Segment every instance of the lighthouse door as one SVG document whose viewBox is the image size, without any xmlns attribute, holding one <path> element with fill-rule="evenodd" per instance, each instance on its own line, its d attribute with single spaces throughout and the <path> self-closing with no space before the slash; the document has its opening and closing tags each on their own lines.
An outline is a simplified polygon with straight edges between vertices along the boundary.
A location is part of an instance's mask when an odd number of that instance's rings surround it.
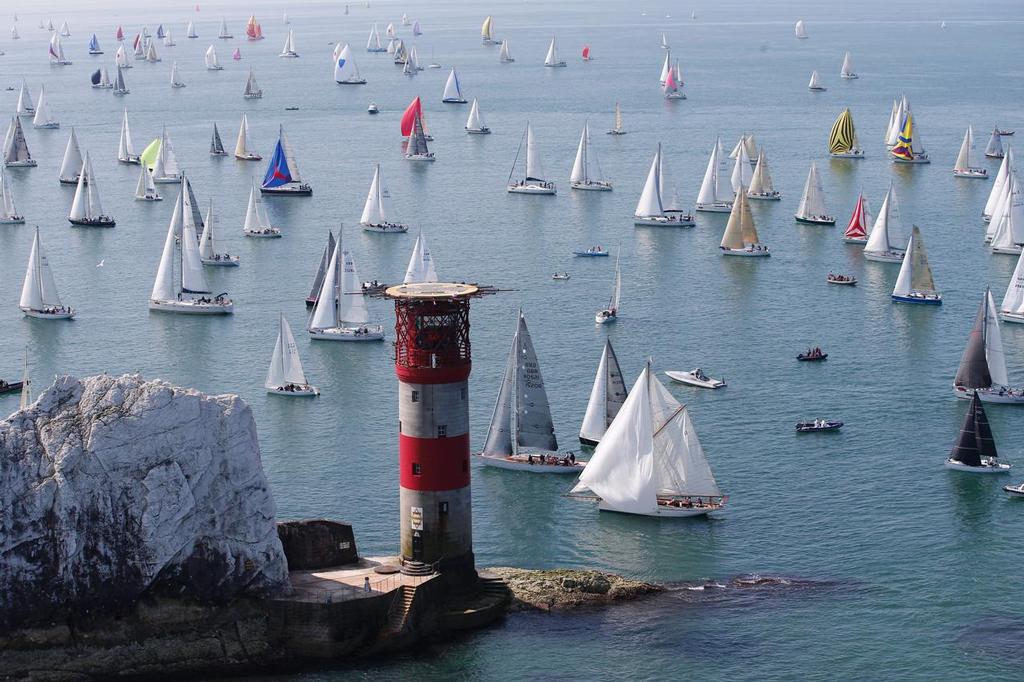
<svg viewBox="0 0 1024 682">
<path fill-rule="evenodd" d="M 420 531 L 414 531 L 412 539 L 412 559 L 416 561 L 422 561 L 423 555 L 423 539 Z"/>
</svg>

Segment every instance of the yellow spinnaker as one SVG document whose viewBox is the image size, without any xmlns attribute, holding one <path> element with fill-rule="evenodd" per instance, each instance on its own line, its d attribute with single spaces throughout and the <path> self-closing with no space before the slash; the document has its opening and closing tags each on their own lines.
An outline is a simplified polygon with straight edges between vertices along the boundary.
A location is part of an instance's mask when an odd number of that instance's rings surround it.
<svg viewBox="0 0 1024 682">
<path fill-rule="evenodd" d="M 836 120 L 832 128 L 829 140 L 829 152 L 835 154 L 848 152 L 854 147 L 855 133 L 855 129 L 850 111 L 847 107 L 839 116 Z"/>
<path fill-rule="evenodd" d="M 161 145 L 161 141 L 160 138 L 156 138 L 147 146 L 140 156 L 140 162 L 145 164 L 151 172 L 154 169 L 157 157 L 159 153 Z"/>
</svg>

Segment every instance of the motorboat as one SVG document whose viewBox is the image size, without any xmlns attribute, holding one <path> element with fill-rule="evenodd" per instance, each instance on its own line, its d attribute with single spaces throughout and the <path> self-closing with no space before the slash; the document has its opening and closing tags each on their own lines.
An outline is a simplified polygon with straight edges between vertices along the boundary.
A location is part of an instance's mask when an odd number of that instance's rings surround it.
<svg viewBox="0 0 1024 682">
<path fill-rule="evenodd" d="M 727 384 L 724 379 L 717 379 L 707 376 L 702 369 L 698 367 L 691 371 L 664 371 L 665 375 L 676 382 L 702 388 L 715 389 L 725 387 Z"/>
<path fill-rule="evenodd" d="M 853 286 L 857 285 L 857 280 L 855 276 L 851 275 L 845 275 L 833 273 L 828 273 L 826 281 L 831 284 Z"/>
<path fill-rule="evenodd" d="M 795 428 L 798 433 L 818 432 L 832 432 L 837 431 L 843 426 L 843 422 L 836 420 L 816 419 L 812 421 L 802 422 L 797 422 Z"/>
<path fill-rule="evenodd" d="M 552 276 L 552 280 L 569 280 L 570 276 L 568 272 L 555 272 Z"/>
<path fill-rule="evenodd" d="M 609 257 L 609 252 L 599 245 L 593 246 L 584 251 L 573 251 L 573 255 L 577 257 Z"/>
<path fill-rule="evenodd" d="M 819 347 L 809 349 L 803 353 L 796 355 L 796 360 L 804 362 L 810 362 L 823 361 L 828 358 L 828 353 L 823 352 Z"/>
</svg>

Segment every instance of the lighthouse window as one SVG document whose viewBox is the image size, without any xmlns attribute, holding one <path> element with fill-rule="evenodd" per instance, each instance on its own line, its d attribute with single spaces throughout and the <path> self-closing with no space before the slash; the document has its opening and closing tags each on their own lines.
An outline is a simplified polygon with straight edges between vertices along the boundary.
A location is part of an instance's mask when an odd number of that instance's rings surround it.
<svg viewBox="0 0 1024 682">
<path fill-rule="evenodd" d="M 442 438 L 446 437 L 447 433 L 447 429 L 446 425 L 438 425 L 437 430 L 437 437 Z"/>
<path fill-rule="evenodd" d="M 411 393 L 411 403 L 415 403 L 419 402 L 419 391 L 417 390 L 412 390 Z"/>
<path fill-rule="evenodd" d="M 464 386 L 460 390 L 460 397 L 463 401 L 467 399 L 467 390 Z"/>
<path fill-rule="evenodd" d="M 413 464 L 412 462 L 412 471 L 413 475 L 418 476 L 422 475 L 421 474 L 421 464 L 419 463 L 414 462 Z"/>
</svg>

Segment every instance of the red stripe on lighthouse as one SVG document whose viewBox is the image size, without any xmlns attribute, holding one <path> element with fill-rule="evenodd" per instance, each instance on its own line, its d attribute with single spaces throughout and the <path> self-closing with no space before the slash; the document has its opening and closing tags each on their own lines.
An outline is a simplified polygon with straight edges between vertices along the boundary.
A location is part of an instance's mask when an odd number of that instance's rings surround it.
<svg viewBox="0 0 1024 682">
<path fill-rule="evenodd" d="M 469 462 L 469 433 L 445 438 L 422 439 L 400 434 L 400 484 L 403 488 L 421 491 L 431 491 L 450 490 L 466 487 L 470 484 Z"/>
</svg>

